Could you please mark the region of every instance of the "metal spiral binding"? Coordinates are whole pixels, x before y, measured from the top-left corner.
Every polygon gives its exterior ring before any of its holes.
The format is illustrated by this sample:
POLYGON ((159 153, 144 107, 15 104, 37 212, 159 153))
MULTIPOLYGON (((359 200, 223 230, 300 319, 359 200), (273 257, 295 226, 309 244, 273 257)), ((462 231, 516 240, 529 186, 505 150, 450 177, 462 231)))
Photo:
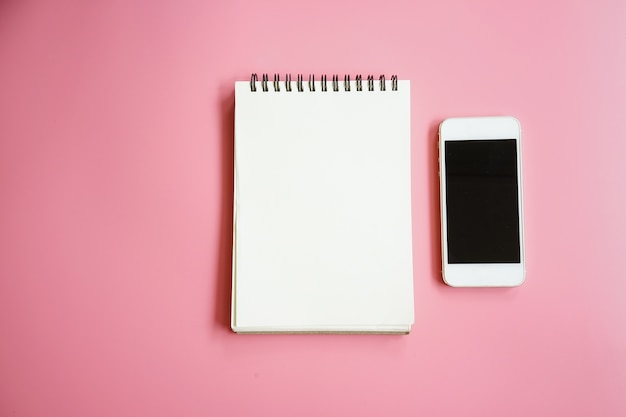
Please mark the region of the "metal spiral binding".
POLYGON ((332 79, 333 91, 337 92, 338 90, 339 92, 339 76, 335 74, 332 79))
POLYGON ((256 86, 257 78, 257 74, 255 73, 254 72, 251 76, 250 84, 252 93, 257 91, 256 86))
POLYGON ((305 91, 303 89, 303 76, 300 74, 298 74, 297 79, 297 88, 299 92, 305 91))
MULTIPOLYGON (((268 84, 270 81, 269 75, 265 72, 261 77, 261 89, 264 93, 269 91, 268 84)), ((258 74, 252 72, 250 80, 250 88, 253 93, 257 91, 258 74)), ((332 77, 331 91, 340 92, 339 75, 335 74, 332 77)), ((308 88, 309 92, 316 92, 315 74, 309 74, 308 79, 308 88)), ((286 92, 292 92, 292 78, 291 74, 285 74, 284 85, 286 92)), ((301 74, 297 74, 296 87, 298 92, 304 92, 304 76, 301 74)), ((280 74, 273 74, 273 92, 280 92, 280 74)), ((323 74, 320 78, 321 92, 328 92, 328 84, 327 75, 323 74)), ((375 80, 373 75, 367 75, 367 91, 375 91, 375 80)), ((356 91, 363 91, 363 78, 361 74, 357 74, 355 78, 356 91)), ((351 92, 351 84, 350 75, 346 74, 343 81, 344 87, 344 91, 351 92)), ((379 80, 379 91, 386 91, 387 82, 384 75, 380 75, 379 80)), ((391 91, 398 91, 398 79, 397 75, 391 75, 391 91)))
MULTIPOLYGON (((290 92, 292 91, 291 82, 291 74, 286 74, 285 79, 285 87, 286 91, 290 92)), ((253 91, 255 91, 254 89, 253 91)))
POLYGON ((274 87, 274 91, 280 91, 280 83, 279 74, 274 74, 274 81, 273 83, 274 87))

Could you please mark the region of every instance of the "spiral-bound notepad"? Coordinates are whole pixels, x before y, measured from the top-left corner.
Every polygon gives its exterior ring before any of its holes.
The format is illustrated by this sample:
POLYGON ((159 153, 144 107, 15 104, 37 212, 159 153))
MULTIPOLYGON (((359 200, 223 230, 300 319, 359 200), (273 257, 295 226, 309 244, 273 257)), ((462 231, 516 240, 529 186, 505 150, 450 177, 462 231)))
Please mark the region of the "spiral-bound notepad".
POLYGON ((405 80, 366 77, 297 75, 284 77, 253 74, 250 81, 235 82, 235 163, 232 328, 239 333, 287 332, 408 333, 414 320, 411 227, 410 160, 410 82, 405 80))

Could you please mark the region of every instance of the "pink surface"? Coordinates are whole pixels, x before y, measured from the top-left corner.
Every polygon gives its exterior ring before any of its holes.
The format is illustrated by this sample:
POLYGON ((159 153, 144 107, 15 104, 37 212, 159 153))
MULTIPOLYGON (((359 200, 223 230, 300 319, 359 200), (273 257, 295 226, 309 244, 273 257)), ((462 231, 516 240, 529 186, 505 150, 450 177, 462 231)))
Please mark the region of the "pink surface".
POLYGON ((36 5, 15 1, 0 1, 0 416, 9 416, 473 416, 626 416, 626 185, 623 165, 626 148, 626 2, 618 0, 504 2, 493 0, 343 2, 321 1, 296 4, 292 1, 80 2, 36 5), (412 81, 413 201, 416 323, 410 336, 238 336, 229 331, 232 186, 233 82, 254 72, 395 74, 412 81), (522 122, 528 275, 525 285, 516 289, 453 289, 441 284, 440 271, 436 129, 443 117, 494 114, 514 115, 522 122))

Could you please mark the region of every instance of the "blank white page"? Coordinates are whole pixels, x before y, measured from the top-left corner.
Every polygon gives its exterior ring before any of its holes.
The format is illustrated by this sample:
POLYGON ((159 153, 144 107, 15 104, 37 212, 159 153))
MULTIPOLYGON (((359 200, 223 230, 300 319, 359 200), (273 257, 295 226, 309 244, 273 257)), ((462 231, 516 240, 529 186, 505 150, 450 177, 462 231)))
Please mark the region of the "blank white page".
POLYGON ((380 91, 378 80, 375 91, 368 91, 365 81, 363 91, 357 91, 355 82, 351 82, 351 91, 344 91, 343 81, 338 92, 333 91, 330 82, 325 93, 319 80, 313 93, 305 83, 303 92, 297 91, 295 81, 291 92, 286 91, 282 81, 278 92, 268 83, 269 92, 262 91, 260 81, 254 93, 249 82, 235 82, 235 168, 232 325, 236 332, 408 332, 414 320, 410 175, 410 82, 399 80, 397 91, 392 91, 391 82, 387 80, 386 91, 380 91))

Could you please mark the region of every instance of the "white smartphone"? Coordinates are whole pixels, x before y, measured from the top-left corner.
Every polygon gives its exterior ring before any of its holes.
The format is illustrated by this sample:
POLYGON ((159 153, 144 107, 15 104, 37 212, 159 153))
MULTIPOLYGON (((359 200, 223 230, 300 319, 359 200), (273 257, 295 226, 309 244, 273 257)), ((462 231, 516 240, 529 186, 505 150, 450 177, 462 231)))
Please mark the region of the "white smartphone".
POLYGON ((508 287, 521 285, 525 279, 521 155, 521 129, 519 121, 512 117, 473 117, 469 118, 450 118, 442 122, 439 129, 439 151, 441 206, 443 279, 448 285, 456 287, 508 287))

